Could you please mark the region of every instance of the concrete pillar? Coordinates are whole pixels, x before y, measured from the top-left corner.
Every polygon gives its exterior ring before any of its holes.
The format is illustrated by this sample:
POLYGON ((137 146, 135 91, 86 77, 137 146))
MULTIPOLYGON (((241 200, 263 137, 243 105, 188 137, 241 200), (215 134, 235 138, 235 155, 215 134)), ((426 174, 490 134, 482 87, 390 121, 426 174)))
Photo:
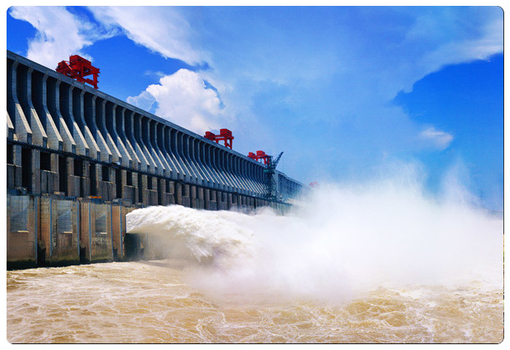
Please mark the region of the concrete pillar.
POLYGON ((24 79, 22 85, 20 86, 22 89, 18 91, 21 103, 31 127, 32 131, 32 143, 39 146, 46 148, 48 139, 46 132, 32 102, 32 78, 33 68, 28 68, 27 70, 23 69, 22 75, 24 79))
POLYGON ((175 185, 175 192, 176 204, 181 205, 183 205, 183 196, 182 191, 183 193, 182 187, 183 187, 182 183, 178 182, 176 182, 175 185))
POLYGON ((7 195, 7 215, 6 219, 7 247, 7 268, 35 267, 37 263, 38 219, 38 203, 39 198, 27 196, 15 196, 7 195))
POLYGON ((52 78, 47 78, 47 107, 51 116, 60 135, 62 139, 62 146, 63 150, 67 152, 76 153, 76 143, 73 138, 72 134, 69 129, 60 111, 60 88, 61 80, 57 80, 52 78))
POLYGON ((115 173, 114 169, 107 165, 101 164, 97 164, 95 168, 99 168, 98 173, 98 190, 97 195, 101 197, 104 201, 110 201, 116 197, 114 197, 115 191, 114 183, 115 179, 115 173))
POLYGON ((12 154, 8 154, 7 171, 7 189, 13 189, 18 188, 22 186, 22 178, 21 155, 21 146, 13 144, 14 145, 8 145, 8 150, 6 151, 12 154))
POLYGON ((81 182, 81 178, 76 175, 75 166, 75 162, 74 158, 66 157, 66 161, 65 159, 67 170, 67 196, 77 197, 81 196, 80 192, 81 182))
POLYGON ((143 205, 148 205, 148 196, 147 192, 148 184, 148 180, 147 175, 142 174, 139 178, 138 184, 137 184, 139 189, 142 189, 138 192, 142 195, 140 196, 139 197, 139 202, 145 204, 143 205))
MULTIPOLYGON (((137 174, 123 169, 121 170, 122 182, 122 196, 123 202, 126 201, 131 204, 137 203, 137 188, 136 184, 137 178, 137 174)), ((116 198, 120 198, 118 193, 116 198)))
POLYGON ((117 138, 116 143, 121 151, 123 158, 123 165, 131 168, 135 170, 141 170, 141 163, 135 150, 132 145, 132 136, 130 133, 128 136, 128 131, 126 130, 127 112, 126 108, 117 107, 115 115, 115 123, 114 127, 117 133, 117 138), (124 147, 120 146, 123 145, 124 147))
POLYGON ((192 185, 190 185, 190 195, 189 193, 190 200, 190 207, 193 208, 197 208, 197 203, 196 198, 197 200, 197 195, 196 186, 192 185))
POLYGON ((232 208, 233 204, 233 197, 232 193, 228 192, 230 193, 227 193, 227 209, 228 209, 232 208))
POLYGON ((84 113, 83 117, 86 125, 90 131, 99 151, 98 159, 104 162, 112 162, 113 158, 112 152, 108 146, 104 135, 103 134, 105 131, 101 128, 105 118, 103 104, 100 99, 98 106, 96 105, 97 95, 92 95, 88 93, 83 94, 84 113), (96 121, 98 118, 102 123, 98 125, 96 121))
POLYGON ((139 115, 135 113, 130 111, 126 111, 126 118, 125 120, 126 124, 125 126, 128 137, 131 142, 131 146, 133 147, 140 162, 140 169, 143 171, 151 171, 151 166, 149 161, 142 147, 141 140, 141 126, 139 122, 139 115))
POLYGON ((145 144, 144 140, 149 137, 148 132, 147 124, 143 122, 143 116, 138 113, 134 113, 133 122, 135 137, 136 141, 137 139, 138 146, 144 157, 147 161, 147 167, 149 172, 153 174, 158 174, 158 165, 155 161, 151 156, 146 144, 145 144))
POLYGON ((217 206, 218 210, 226 210, 228 209, 227 202, 227 196, 226 192, 221 191, 217 191, 216 195, 217 201, 217 206))
POLYGON ((158 205, 157 181, 157 177, 151 176, 147 178, 149 188, 147 189, 148 201, 148 205, 158 205))
POLYGON ((182 132, 176 130, 172 130, 172 139, 175 151, 178 158, 182 165, 185 170, 185 174, 184 181, 196 183, 196 175, 194 171, 185 156, 184 151, 185 147, 183 143, 184 143, 183 134, 182 132))
POLYGON ((166 147, 169 157, 172 162, 177 170, 176 180, 186 181, 185 180, 187 176, 187 171, 185 167, 182 163, 177 150, 177 143, 175 135, 177 131, 172 128, 165 127, 163 133, 164 139, 163 143, 166 147))
MULTIPOLYGON (((40 158, 44 153, 44 162, 47 164, 44 164, 44 170, 40 163, 40 193, 48 193, 52 194, 59 191, 59 180, 58 165, 59 161, 58 154, 54 153, 43 152, 39 154, 40 158)), ((41 163, 41 157, 39 162, 41 163)))
POLYGON ((8 113, 14 125, 17 139, 22 142, 32 143, 32 130, 18 97, 18 68, 19 62, 8 60, 7 71, 8 86, 7 91, 7 107, 8 113))
POLYGON ((109 261, 113 260, 114 250, 112 232, 112 207, 108 204, 98 204, 87 201, 83 201, 80 206, 81 208, 80 242, 81 252, 81 258, 82 262, 96 262, 109 261))
POLYGON ((47 135, 47 147, 58 150, 63 150, 63 140, 51 115, 48 109, 48 94, 47 90, 48 86, 47 83, 48 75, 37 72, 32 73, 33 78, 32 91, 33 89, 32 99, 33 105, 41 122, 41 124, 47 135))
POLYGON ((201 188, 197 188, 197 201, 198 205, 197 208, 200 209, 205 209, 205 203, 204 192, 204 188, 200 187, 201 188))
POLYGON ((209 190, 209 200, 210 210, 217 210, 219 209, 218 204, 217 190, 209 190))
POLYGON ((74 109, 73 94, 74 87, 66 84, 62 84, 61 85, 59 81, 60 93, 60 111, 66 123, 72 134, 72 137, 75 143, 76 147, 76 153, 79 155, 87 156, 91 153, 90 148, 80 128, 78 123, 74 117, 74 109))
POLYGON ((79 262, 78 236, 77 203, 73 201, 66 201, 42 196, 40 203, 40 211, 41 215, 40 222, 40 245, 43 249, 45 256, 44 260, 46 265, 54 266, 57 265, 65 265, 79 262))
POLYGON ((212 184, 213 188, 218 188, 223 185, 223 182, 221 178, 215 165, 212 160, 213 153, 212 148, 213 146, 209 144, 210 143, 204 141, 203 152, 204 163, 205 163, 213 179, 212 184))
POLYGON ((183 180, 183 171, 181 166, 177 160, 174 153, 171 149, 171 141, 170 137, 171 133, 171 129, 168 126, 161 124, 158 125, 161 133, 159 139, 161 143, 163 153, 167 160, 167 161, 171 168, 170 178, 177 180, 183 180))
POLYGON ((133 173, 133 183, 136 188, 135 190, 136 198, 136 203, 145 204, 144 188, 146 188, 146 182, 144 182, 144 177, 145 175, 137 173, 133 173))
POLYGON ((84 99, 86 91, 77 89, 72 91, 72 104, 73 118, 77 121, 77 125, 80 129, 82 134, 84 137, 89 148, 89 156, 94 159, 101 160, 101 153, 100 148, 97 143, 90 129, 85 120, 85 103, 84 99))
POLYGON ((113 260, 117 261, 125 259, 124 242, 126 230, 126 208, 122 205, 111 204, 111 209, 112 231, 113 253, 113 260))
POLYGON ((175 183, 176 182, 168 180, 170 181, 165 181, 167 182, 165 187, 166 191, 166 201, 165 205, 167 205, 176 204, 175 197, 175 183))
POLYGON ((159 123, 146 117, 148 125, 148 132, 149 136, 148 140, 148 146, 153 158, 156 162, 158 164, 159 174, 165 177, 169 177, 171 172, 170 167, 162 153, 159 148, 158 142, 159 142, 158 138, 157 125, 159 123))
POLYGON ((23 172, 27 171, 31 172, 31 178, 32 180, 30 193, 37 195, 41 194, 41 180, 40 157, 40 153, 41 153, 39 149, 31 149, 31 169, 22 169, 23 172))
POLYGON ((182 200, 183 201, 182 205, 186 207, 191 207, 191 185, 187 184, 185 184, 181 187, 183 187, 183 191, 182 200))
POLYGON ((111 153, 111 161, 119 165, 129 166, 129 162, 123 162, 123 156, 127 155, 123 145, 118 139, 114 126, 115 122, 115 116, 116 110, 115 105, 103 99, 98 100, 100 101, 96 101, 96 123, 98 127, 105 139, 107 146, 111 153))

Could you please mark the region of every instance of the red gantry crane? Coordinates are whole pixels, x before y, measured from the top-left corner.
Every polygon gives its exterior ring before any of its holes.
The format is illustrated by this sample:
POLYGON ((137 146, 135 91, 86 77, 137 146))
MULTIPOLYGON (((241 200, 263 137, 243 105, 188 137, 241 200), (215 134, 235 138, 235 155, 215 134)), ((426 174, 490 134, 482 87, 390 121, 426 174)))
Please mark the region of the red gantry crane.
POLYGON ((232 149, 232 142, 234 138, 231 131, 228 129, 220 129, 220 134, 215 134, 207 130, 204 136, 204 137, 217 143, 219 143, 219 141, 224 141, 224 145, 229 148, 232 149))
POLYGON ((268 164, 270 160, 271 156, 267 155, 264 151, 258 150, 256 153, 256 154, 252 152, 249 152, 248 157, 256 161, 262 160, 265 165, 269 165, 268 164))
POLYGON ((71 55, 69 61, 63 61, 59 62, 56 71, 67 76, 77 80, 77 81, 90 84, 96 89, 98 89, 98 82, 99 68, 92 66, 91 62, 78 55, 71 55), (92 79, 84 77, 92 75, 92 79))

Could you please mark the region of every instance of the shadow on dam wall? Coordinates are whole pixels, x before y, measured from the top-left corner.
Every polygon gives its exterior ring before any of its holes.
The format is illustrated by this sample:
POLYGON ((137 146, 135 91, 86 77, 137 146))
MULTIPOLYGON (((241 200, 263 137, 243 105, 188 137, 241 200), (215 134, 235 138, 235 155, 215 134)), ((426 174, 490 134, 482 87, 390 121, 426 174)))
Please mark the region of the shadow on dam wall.
MULTIPOLYGON (((126 214, 143 206, 126 205, 121 202, 103 202, 95 199, 81 198, 72 199, 49 195, 37 196, 7 194, 7 269, 59 266, 117 261, 127 261, 158 258, 150 248, 150 242, 145 234, 126 233, 126 214)), ((287 204, 266 201, 254 198, 242 198, 230 196, 224 196, 220 194, 213 206, 224 210, 262 207, 269 206, 282 212, 289 208, 287 204), (225 197, 230 200, 224 202, 218 200, 225 197)))

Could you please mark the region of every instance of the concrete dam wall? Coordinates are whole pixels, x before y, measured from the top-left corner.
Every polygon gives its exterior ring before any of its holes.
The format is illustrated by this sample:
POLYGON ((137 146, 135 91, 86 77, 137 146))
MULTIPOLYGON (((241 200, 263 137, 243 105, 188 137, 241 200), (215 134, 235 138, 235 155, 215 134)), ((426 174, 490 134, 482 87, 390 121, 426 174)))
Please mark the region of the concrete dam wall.
POLYGON ((298 194, 303 185, 278 171, 271 175, 277 197, 267 197, 267 168, 260 163, 181 127, 13 53, 7 51, 7 251, 8 267, 43 266, 128 259, 132 249, 140 243, 125 233, 125 215, 138 207, 176 204, 198 209, 215 210, 269 206, 284 211, 289 205, 287 201, 298 194))

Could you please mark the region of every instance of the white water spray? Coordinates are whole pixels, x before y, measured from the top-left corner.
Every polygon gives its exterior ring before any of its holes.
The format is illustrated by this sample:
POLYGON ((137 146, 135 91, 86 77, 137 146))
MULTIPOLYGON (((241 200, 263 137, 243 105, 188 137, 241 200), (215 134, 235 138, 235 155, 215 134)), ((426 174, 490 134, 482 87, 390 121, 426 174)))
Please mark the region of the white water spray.
POLYGON ((408 284, 457 285, 478 282, 502 287, 503 250, 503 226, 501 218, 495 217, 460 200, 458 195, 437 199, 425 195, 418 182, 398 179, 380 181, 362 186, 320 185, 286 216, 280 216, 267 209, 247 214, 230 211, 203 211, 176 206, 144 208, 130 213, 127 218, 128 232, 150 234, 169 258, 185 259, 187 263, 187 281, 205 293, 218 298, 247 300, 251 297, 270 299, 283 297, 312 299, 322 301, 342 301, 381 286, 402 287, 408 284))

